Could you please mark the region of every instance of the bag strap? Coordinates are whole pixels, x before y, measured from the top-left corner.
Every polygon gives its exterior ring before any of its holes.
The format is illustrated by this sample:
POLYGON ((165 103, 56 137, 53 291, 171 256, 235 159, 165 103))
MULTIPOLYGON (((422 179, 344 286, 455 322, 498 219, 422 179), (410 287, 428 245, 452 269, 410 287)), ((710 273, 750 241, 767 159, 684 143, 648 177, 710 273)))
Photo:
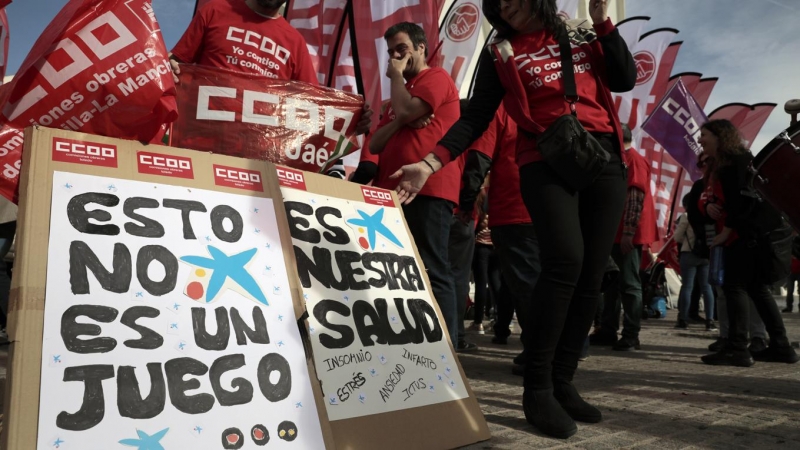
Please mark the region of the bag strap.
POLYGON ((571 114, 577 117, 577 113, 575 104, 579 99, 575 80, 571 46, 568 35, 567 27, 563 26, 559 36, 559 44, 560 50, 562 75, 565 91, 565 99, 570 105, 571 114))

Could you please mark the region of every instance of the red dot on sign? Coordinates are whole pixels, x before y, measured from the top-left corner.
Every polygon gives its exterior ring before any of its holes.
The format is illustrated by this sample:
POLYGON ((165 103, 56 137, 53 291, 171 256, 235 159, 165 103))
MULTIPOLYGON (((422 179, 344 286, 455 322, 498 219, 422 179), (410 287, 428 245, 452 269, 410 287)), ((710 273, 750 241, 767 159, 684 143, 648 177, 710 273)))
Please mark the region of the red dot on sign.
POLYGON ((202 284, 196 281, 189 283, 186 290, 187 294, 191 299, 198 300, 203 296, 204 292, 204 288, 202 284))
POLYGON ((264 432, 260 429, 257 428, 253 430, 253 435, 254 439, 260 440, 264 438, 264 432))
POLYGON ((228 436, 227 434, 226 440, 231 444, 236 444, 239 440, 239 436, 235 434, 229 434, 228 436))
POLYGON ((358 242, 362 248, 367 249, 369 248, 369 245, 367 239, 364 237, 360 237, 358 240, 358 242))

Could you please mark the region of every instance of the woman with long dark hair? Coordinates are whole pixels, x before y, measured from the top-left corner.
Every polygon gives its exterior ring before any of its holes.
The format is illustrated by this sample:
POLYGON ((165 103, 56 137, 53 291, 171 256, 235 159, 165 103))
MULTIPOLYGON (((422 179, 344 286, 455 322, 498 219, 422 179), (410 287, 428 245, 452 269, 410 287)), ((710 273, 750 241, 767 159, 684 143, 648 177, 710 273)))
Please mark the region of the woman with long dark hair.
POLYGON ((699 210, 716 221, 717 234, 711 247, 724 246, 724 278, 722 287, 725 297, 730 327, 727 346, 719 351, 702 357, 703 363, 715 365, 753 366, 754 360, 776 362, 795 363, 800 359, 789 342, 779 309, 771 293, 770 286, 788 273, 788 257, 784 264, 776 259, 772 249, 775 233, 790 233, 781 215, 766 202, 760 200, 749 187, 750 174, 748 169, 754 156, 744 146, 738 129, 729 120, 712 120, 702 126, 699 142, 713 163, 710 175, 706 177, 705 190, 699 201, 699 210), (750 298, 763 321, 770 339, 770 344, 765 350, 751 353, 748 349, 749 311, 750 298))
POLYGON ((411 201, 429 176, 461 153, 484 132, 502 101, 520 131, 517 143, 517 162, 520 167, 520 190, 540 243, 542 273, 530 298, 525 344, 527 360, 524 378, 523 408, 527 421, 546 434, 558 438, 566 438, 578 431, 574 421, 599 422, 602 418, 601 412, 581 398, 572 383, 581 350, 592 323, 603 274, 621 217, 626 193, 626 173, 621 159, 622 133, 610 91, 623 92, 633 88, 636 78, 635 65, 625 43, 607 16, 608 5, 605 0, 590 0, 591 21, 563 21, 557 14, 556 0, 483 0, 483 11, 498 33, 498 38, 489 46, 480 60, 474 93, 467 111, 423 161, 402 167, 394 176, 403 178, 397 189, 401 201, 411 201), (546 128, 558 118, 574 111, 582 125, 610 155, 610 161, 589 186, 576 190, 545 161, 537 149, 532 122, 546 128), (568 37, 578 99, 572 103, 566 98, 561 66, 560 42, 562 36, 568 37))

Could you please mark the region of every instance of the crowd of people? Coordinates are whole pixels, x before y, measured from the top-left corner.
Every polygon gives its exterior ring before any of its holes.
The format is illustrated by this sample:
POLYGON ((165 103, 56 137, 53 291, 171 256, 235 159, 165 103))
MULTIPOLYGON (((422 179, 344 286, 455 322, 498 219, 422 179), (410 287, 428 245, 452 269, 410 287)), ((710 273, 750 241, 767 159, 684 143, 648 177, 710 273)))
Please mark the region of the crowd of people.
MULTIPOLYGON (((374 131, 367 136, 361 164, 349 180, 396 191, 452 342, 459 353, 478 349, 468 338, 469 332, 484 334, 485 315, 491 304, 493 344, 507 345, 514 315, 522 331, 523 352, 514 358, 514 371, 523 377, 522 407, 527 421, 549 436, 566 439, 577 431, 575 421, 594 423, 602 421, 602 411, 583 400, 573 384, 579 361, 586 356, 588 345, 610 345, 617 351, 639 351, 643 300, 640 266, 643 252, 658 239, 648 163, 632 145, 631 130, 620 122, 610 93, 631 91, 636 81, 636 67, 626 44, 608 16, 608 1, 589 1, 590 21, 563 21, 554 0, 482 0, 484 14, 498 34, 481 56, 471 100, 462 100, 448 72, 427 65, 429 46, 423 29, 414 23, 398 23, 385 31, 391 96, 374 131), (576 187, 553 161, 544 159, 537 137, 552 124, 568 114, 574 116, 605 157, 602 165, 583 186, 576 187), (471 272, 476 284, 471 326, 464 327, 471 272), (606 277, 612 267, 617 276, 606 277)), ((682 202, 687 212, 677 221, 674 238, 680 245, 680 271, 683 279, 676 328, 685 329, 700 316, 691 305, 704 298, 705 330, 721 334, 704 364, 750 366, 756 361, 798 362, 769 287, 783 278, 790 279, 785 312, 792 312, 794 283, 800 280, 800 264, 795 260, 791 274, 779 249, 792 233, 777 211, 748 190, 747 167, 752 158, 733 124, 717 119, 702 126, 698 164, 705 172, 682 202), (724 278, 713 286, 709 283, 720 264, 724 264, 724 278)), ((244 26, 288 50, 283 60, 266 54, 255 57, 275 60, 274 77, 318 84, 303 38, 277 13, 286 0, 212 0, 200 9, 170 56, 177 82, 181 64, 195 63, 242 71, 249 66, 232 66, 224 36, 229 26, 244 26)), ((2 216, 0 256, 4 255, 13 238, 15 222, 2 216)), ((372 128, 371 107, 366 104, 358 129, 361 134, 372 128)), ((6 313, 8 292, 0 269, 0 305, 6 313)))

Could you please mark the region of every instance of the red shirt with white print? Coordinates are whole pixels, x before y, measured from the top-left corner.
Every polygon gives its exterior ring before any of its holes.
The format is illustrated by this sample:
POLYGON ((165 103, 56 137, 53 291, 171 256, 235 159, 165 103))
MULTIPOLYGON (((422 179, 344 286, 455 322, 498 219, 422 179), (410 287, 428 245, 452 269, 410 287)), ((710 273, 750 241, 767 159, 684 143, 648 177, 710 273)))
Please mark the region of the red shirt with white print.
MULTIPOLYGON (((419 98, 429 105, 434 116, 430 124, 420 129, 405 126, 390 138, 380 156, 377 176, 374 183, 376 187, 392 190, 399 184, 400 179, 388 179, 401 167, 408 164, 416 163, 424 158, 460 116, 459 94, 449 74, 441 68, 430 68, 420 72, 417 76, 407 81, 405 85, 411 96, 419 98)), ((449 164, 432 175, 418 194, 445 199, 457 204, 459 196, 462 169, 456 164, 449 164)), ((390 103, 377 128, 384 126, 397 117, 390 103)))
POLYGON ((179 61, 249 73, 260 74, 274 79, 303 81, 314 85, 318 84, 317 76, 304 39, 281 15, 273 18, 261 15, 252 10, 243 0, 209 0, 196 14, 185 32, 171 52, 179 61))
MULTIPOLYGON (((518 72, 527 95, 530 116, 533 121, 546 128, 559 117, 570 113, 569 105, 564 96, 565 91, 562 76, 560 51, 559 44, 552 34, 544 30, 518 35, 509 40, 513 48, 518 72)), ((599 89, 596 81, 590 44, 571 42, 573 68, 578 98, 576 105, 577 113, 581 123, 587 131, 599 133, 614 133, 612 113, 603 107, 603 92, 599 89)), ((518 146, 518 164, 522 166, 528 163, 541 160, 541 153, 525 151, 523 146, 518 146)))
MULTIPOLYGON (((716 220, 715 229, 717 234, 721 233, 725 225, 725 221, 727 214, 724 210, 725 202, 725 198, 721 183, 712 176, 705 184, 706 186, 698 201, 698 207, 701 213, 707 216, 707 206, 710 204, 716 204, 723 208, 722 216, 716 220)), ((726 246, 730 245, 739 238, 736 230, 732 230, 728 239, 724 244, 726 246)))
POLYGON ((521 196, 520 185, 519 167, 516 162, 516 155, 517 125, 508 115, 501 105, 490 128, 496 126, 497 142, 491 168, 491 181, 489 189, 489 208, 491 212, 488 224, 490 228, 505 225, 526 224, 531 223, 531 218, 521 196))

